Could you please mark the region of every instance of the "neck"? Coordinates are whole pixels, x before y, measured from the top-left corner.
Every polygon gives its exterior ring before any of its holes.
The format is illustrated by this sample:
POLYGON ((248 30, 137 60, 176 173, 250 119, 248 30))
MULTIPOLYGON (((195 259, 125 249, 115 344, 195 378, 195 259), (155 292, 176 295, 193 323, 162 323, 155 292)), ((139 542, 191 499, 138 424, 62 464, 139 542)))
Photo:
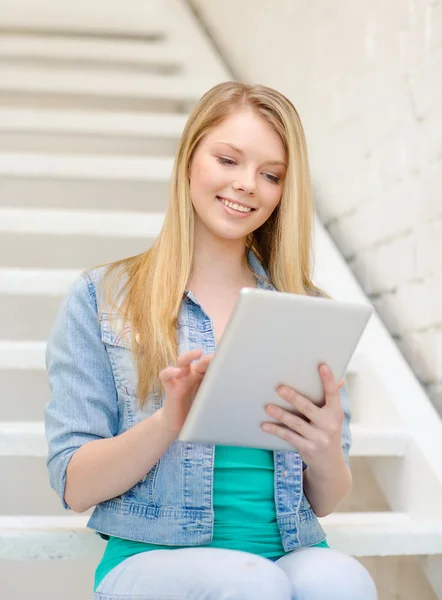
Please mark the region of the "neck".
POLYGON ((222 239, 213 235, 208 231, 199 231, 195 227, 194 250, 191 273, 189 278, 189 282, 203 282, 207 284, 219 282, 229 283, 233 285, 239 284, 243 284, 245 279, 250 278, 250 270, 248 265, 245 247, 246 239, 232 240, 222 239))

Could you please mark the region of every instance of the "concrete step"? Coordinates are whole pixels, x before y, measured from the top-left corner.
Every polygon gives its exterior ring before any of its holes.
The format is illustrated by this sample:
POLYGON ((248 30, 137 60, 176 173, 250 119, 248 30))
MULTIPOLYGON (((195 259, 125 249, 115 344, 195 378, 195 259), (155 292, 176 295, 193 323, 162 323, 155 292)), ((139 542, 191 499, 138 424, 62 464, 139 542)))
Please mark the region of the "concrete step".
MULTIPOLYGON (((351 452, 351 457, 391 457, 396 458, 405 456, 407 447, 408 439, 406 432, 396 427, 369 427, 358 424, 353 424, 352 428, 353 442, 351 452)), ((47 449, 43 422, 4 422, 0 423, 0 456, 35 456, 46 457, 47 449)))
POLYGON ((53 324, 62 299, 75 279, 81 274, 81 269, 16 269, 0 268, 0 330, 4 339, 16 341, 37 340, 47 339, 53 324), (38 314, 39 319, 27 318, 31 314, 38 314))
POLYGON ((0 294, 0 329, 3 339, 7 339, 13 341, 35 341, 47 339, 51 330, 56 315, 62 300, 61 296, 49 295, 45 296, 19 295, 12 294, 4 295, 0 294), (38 315, 37 319, 31 315, 38 315))
MULTIPOLYGON (((25 562, 26 576, 23 576, 23 562, 19 560, 0 560, 0 577, 3 600, 26 600, 31 597, 37 600, 60 600, 60 590, 63 590, 63 600, 90 600, 93 596, 93 585, 95 569, 105 549, 105 541, 102 539, 102 544, 97 549, 97 553, 93 559, 90 555, 87 559, 50 561, 46 560, 33 560, 25 562)), ((419 600, 429 600, 424 597, 419 600)), ((409 598, 405 600, 415 600, 409 598)))
POLYGON ((54 269, 16 269, 0 268, 0 329, 3 338, 15 341, 38 340, 47 339, 53 324, 62 299, 67 292, 69 287, 80 274, 82 270, 54 269), (38 319, 31 318, 27 315, 38 314, 38 319))
POLYGON ((169 183, 173 165, 173 159, 162 157, 92 156, 51 155, 11 153, 0 155, 0 206, 19 207, 57 207, 94 210, 137 210, 164 211, 167 203, 169 183))
POLYGON ((158 234, 164 220, 164 212, 129 212, 109 211, 105 212, 97 211, 52 210, 46 209, 0 208, 0 234, 14 233, 21 234, 36 234, 44 236, 53 235, 63 237, 69 235, 75 236, 85 234, 98 237, 129 238, 148 237, 158 234))
POLYGON ((138 37, 147 40, 163 39, 169 29, 168 24, 170 20, 170 7, 165 8, 164 2, 157 0, 131 0, 131 10, 127 10, 127 3, 121 0, 110 0, 106 3, 89 4, 83 0, 71 4, 65 0, 39 0, 38 5, 21 0, 12 3, 8 0, 0 0, 0 11, 2 15, 1 29, 5 31, 52 31, 65 33, 72 32, 78 34, 111 36, 118 39, 138 37))
POLYGON ((40 370, 45 369, 45 359, 46 341, 33 341, 29 342, 23 341, 17 342, 0 340, 0 371, 7 370, 20 370, 21 372, 31 370, 40 370))
POLYGON ((164 213, 141 213, 108 211, 104 213, 97 211, 42 210, 0 208, 0 264, 8 267, 55 268, 59 269, 63 267, 81 269, 90 267, 140 253, 150 247, 160 231, 164 218, 164 213))
MULTIPOLYGON (((0 367, 0 387, 3 399, 1 411, 2 417, 5 421, 40 421, 43 417, 43 407, 50 399, 50 393, 48 382, 47 374, 44 368, 44 364, 34 368, 30 367, 24 369, 19 366, 19 359, 16 357, 13 365, 0 367)), ((0 355, 5 353, 0 351, 0 355)))
POLYGON ((18 269, 0 268, 0 297, 6 295, 23 296, 30 296, 34 301, 36 296, 44 296, 57 297, 65 295, 73 282, 81 273, 81 269, 32 269, 26 268, 18 269))
POLYGON ((31 106, 36 104, 46 106, 62 105, 74 108, 92 105, 96 108, 121 110, 123 106, 128 109, 148 111, 188 113, 207 90, 222 80, 209 76, 166 75, 150 73, 144 74, 125 72, 114 73, 98 68, 66 69, 62 66, 38 66, 30 67, 18 63, 13 65, 0 62, 0 97, 2 106, 31 106))
POLYGON ((82 179, 94 181, 108 180, 115 181, 131 181, 135 180, 148 181, 155 179, 162 181, 169 181, 173 165, 173 159, 162 157, 133 157, 109 156, 103 157, 91 155, 74 156, 40 155, 17 153, 1 153, 0 158, 0 176, 5 178, 22 177, 48 177, 62 181, 66 179, 82 179))
POLYGON ((392 556, 415 555, 433 555, 442 554, 442 519, 432 518, 415 519, 406 513, 387 512, 383 513, 334 513, 320 520, 327 534, 328 542, 332 547, 345 552, 353 556, 392 556))
POLYGON ((87 517, 74 515, 70 516, 24 516, 0 517, 0 536, 2 540, 0 547, 0 560, 31 560, 92 558, 97 559, 98 554, 104 550, 104 544, 102 539, 86 528, 87 517))
MULTIPOLYGON (((321 520, 327 535, 329 543, 332 547, 355 556, 433 555, 442 553, 442 520, 417 520, 404 513, 336 513, 321 520)), ((0 517, 0 537, 3 542, 0 546, 0 558, 14 560, 41 560, 85 558, 90 557, 95 559, 103 549, 103 542, 93 531, 86 528, 87 517, 80 515, 70 516, 28 516, 0 517)))
POLYGON ((31 110, 0 107, 0 147, 4 153, 28 153, 49 154, 53 153, 95 155, 113 155, 140 154, 161 157, 172 157, 175 153, 178 141, 187 119, 186 115, 169 114, 129 113, 98 113, 83 111, 70 111, 35 109, 31 110))
POLYGON ((8 493, 0 496, 0 515, 17 516, 22 514, 33 515, 62 515, 66 513, 57 494, 50 487, 48 471, 46 465, 46 459, 42 457, 30 457, 26 456, 6 457, 0 456, 0 471, 4 480, 8 482, 8 493))
POLYGON ((32 32, 24 33, 0 31, 0 54, 2 62, 12 65, 17 64, 29 66, 63 66, 68 69, 91 68, 128 72, 142 73, 178 74, 185 72, 186 49, 181 46, 166 39, 159 40, 149 43, 135 39, 116 40, 84 35, 80 37, 75 35, 47 34, 40 32, 32 32))

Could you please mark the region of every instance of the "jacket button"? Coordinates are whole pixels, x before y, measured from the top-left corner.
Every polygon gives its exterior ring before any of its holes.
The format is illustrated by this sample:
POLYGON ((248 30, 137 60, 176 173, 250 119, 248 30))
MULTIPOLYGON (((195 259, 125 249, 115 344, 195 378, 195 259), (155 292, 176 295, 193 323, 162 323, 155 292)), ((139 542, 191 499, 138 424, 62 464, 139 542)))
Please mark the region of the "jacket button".
POLYGON ((284 477, 287 477, 288 473, 285 469, 282 473, 283 478, 284 477))

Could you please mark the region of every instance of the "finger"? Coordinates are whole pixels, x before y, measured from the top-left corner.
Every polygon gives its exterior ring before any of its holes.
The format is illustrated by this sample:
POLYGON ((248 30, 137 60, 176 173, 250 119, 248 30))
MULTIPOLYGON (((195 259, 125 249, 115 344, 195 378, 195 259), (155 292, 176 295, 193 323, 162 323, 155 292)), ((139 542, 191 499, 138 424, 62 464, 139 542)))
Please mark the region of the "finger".
POLYGON ((303 437, 296 433, 283 426, 274 423, 270 423, 266 422, 260 428, 265 432, 274 435, 288 442, 294 446, 298 452, 302 454, 305 451, 307 442, 303 437))
POLYGON ((310 421, 317 424, 321 421, 321 409, 310 400, 306 398, 291 388, 284 386, 280 386, 277 390, 278 395, 296 409, 310 421))
POLYGON ((325 405, 332 408, 341 408, 341 402, 339 390, 340 388, 336 382, 333 374, 331 370, 328 365, 322 364, 319 369, 323 384, 325 395, 325 405))
MULTIPOLYGON (((195 360, 195 355, 201 354, 202 350, 192 350, 182 355, 177 359, 177 363, 182 363, 184 366, 172 367, 168 367, 160 372, 160 379, 163 383, 167 383, 174 379, 181 379, 189 374, 191 365, 187 364, 189 359, 191 360, 195 360)), ((213 355, 208 355, 202 358, 196 365, 200 365, 197 370, 202 374, 204 374, 213 355)))
POLYGON ((159 373, 159 376, 160 380, 163 384, 167 383, 176 378, 178 378, 181 373, 182 372, 180 368, 172 367, 168 367, 164 369, 159 373))
POLYGON ((192 366, 195 372, 199 374, 205 374, 209 366, 212 359, 213 355, 207 355, 203 357, 198 361, 198 362, 193 365, 192 366))
POLYGON ((268 405, 266 408, 266 412, 280 423, 299 434, 306 439, 314 440, 319 437, 318 429, 302 418, 280 407, 273 405, 268 405))
POLYGON ((202 353, 202 349, 195 349, 187 352, 181 355, 177 359, 177 367, 188 369, 193 361, 201 357, 202 353))

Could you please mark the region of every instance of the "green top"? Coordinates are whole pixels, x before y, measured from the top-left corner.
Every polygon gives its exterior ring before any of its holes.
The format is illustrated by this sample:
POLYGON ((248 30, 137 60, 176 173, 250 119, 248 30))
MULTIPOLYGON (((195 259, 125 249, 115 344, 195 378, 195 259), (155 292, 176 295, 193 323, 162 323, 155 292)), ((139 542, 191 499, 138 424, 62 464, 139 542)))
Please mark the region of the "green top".
MULTIPOLYGON (((275 560, 285 554, 282 544, 279 530, 276 519, 276 512, 274 500, 274 473, 273 452, 269 450, 227 446, 216 446, 214 468, 213 504, 215 513, 214 524, 214 533, 212 542, 203 546, 239 550, 252 553, 275 560)), ((95 591, 107 573, 125 559, 135 554, 149 550, 182 548, 182 546, 168 546, 151 544, 111 537, 107 543, 104 554, 95 572, 95 591)), ((316 546, 328 547, 326 540, 316 546)))

